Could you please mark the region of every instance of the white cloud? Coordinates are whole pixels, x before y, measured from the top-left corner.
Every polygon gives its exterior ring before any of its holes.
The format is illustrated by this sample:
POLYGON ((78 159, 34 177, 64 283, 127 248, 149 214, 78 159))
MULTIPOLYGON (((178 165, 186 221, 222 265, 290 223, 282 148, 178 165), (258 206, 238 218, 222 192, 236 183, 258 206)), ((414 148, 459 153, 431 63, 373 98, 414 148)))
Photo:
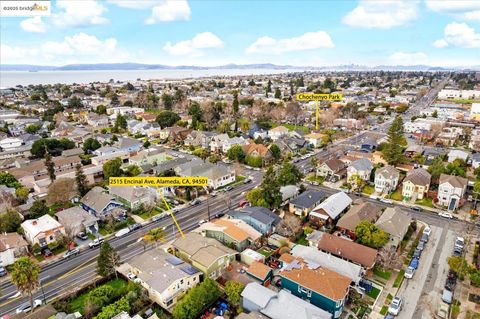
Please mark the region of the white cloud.
POLYGON ((140 0, 142 1, 134 0, 108 0, 108 3, 114 4, 119 6, 120 7, 132 9, 145 9, 149 8, 162 1, 154 0, 140 0))
POLYGON ((167 52, 172 55, 179 55, 177 56, 186 55, 192 55, 199 56, 202 54, 201 50, 204 49, 220 48, 223 47, 223 41, 214 34, 210 32, 204 32, 196 35, 190 40, 186 40, 178 42, 174 44, 167 42, 163 48, 167 52))
POLYGON ((426 62, 427 62, 427 58, 428 58, 426 54, 422 52, 407 52, 399 51, 401 52, 396 52, 392 54, 389 58, 390 61, 396 64, 405 65, 411 65, 422 64, 426 62))
POLYGON ((43 21, 41 16, 35 16, 21 21, 20 25, 23 30, 29 32, 41 33, 46 32, 47 28, 46 24, 43 21))
POLYGON ((48 41, 38 46, 32 47, 13 47, 6 44, 2 44, 1 49, 1 60, 5 63, 18 63, 41 64, 53 63, 54 64, 61 64, 67 61, 75 61, 79 63, 112 62, 124 62, 129 56, 127 52, 118 48, 116 38, 110 38, 102 40, 94 36, 83 33, 78 33, 72 36, 67 36, 61 41, 48 41))
POLYGON ((268 54, 281 54, 287 52, 309 50, 321 48, 333 48, 334 46, 333 42, 328 33, 324 31, 319 31, 315 32, 308 32, 296 37, 281 39, 278 40, 268 36, 264 36, 259 38, 244 51, 249 54, 255 53, 268 54))
POLYGON ((480 22, 480 1, 476 0, 445 0, 441 1, 435 0, 426 0, 425 4, 428 9, 435 12, 446 14, 450 15, 458 19, 464 20, 468 20, 480 22))
POLYGON ((480 33, 477 33, 474 28, 470 27, 465 23, 453 22, 445 26, 444 33, 444 38, 437 40, 432 44, 436 47, 441 48, 449 46, 459 47, 466 48, 480 48, 480 33))
POLYGON ((191 11, 189 4, 186 0, 166 0, 164 1, 160 1, 157 5, 153 6, 151 16, 147 19, 145 21, 146 24, 153 24, 161 22, 185 21, 190 19, 191 11))
POLYGON ((358 28, 381 29, 387 29, 404 25, 414 20, 418 17, 418 1, 385 0, 361 0, 357 7, 355 8, 342 18, 342 22, 347 25, 358 28))
POLYGON ((58 0, 56 5, 60 10, 60 12, 52 15, 53 23, 58 27, 66 28, 69 27, 80 27, 84 26, 105 24, 110 21, 102 15, 108 10, 105 6, 94 0, 70 1, 62 0, 58 0))

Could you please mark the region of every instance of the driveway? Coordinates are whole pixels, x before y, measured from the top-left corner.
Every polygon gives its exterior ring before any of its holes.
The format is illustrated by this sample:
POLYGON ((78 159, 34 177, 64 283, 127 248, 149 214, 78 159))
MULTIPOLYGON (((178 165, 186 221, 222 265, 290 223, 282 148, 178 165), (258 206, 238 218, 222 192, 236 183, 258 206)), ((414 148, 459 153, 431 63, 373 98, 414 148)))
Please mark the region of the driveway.
MULTIPOLYGON (((430 226, 432 230, 429 240, 421 256, 419 268, 416 271, 412 279, 405 279, 397 294, 397 295, 401 297, 403 301, 403 308, 397 318, 402 319, 412 319, 416 313, 417 304, 419 302, 424 285, 426 281, 434 259, 435 253, 443 235, 443 229, 436 226, 430 226)), ((420 301, 421 308, 423 306, 420 301)))

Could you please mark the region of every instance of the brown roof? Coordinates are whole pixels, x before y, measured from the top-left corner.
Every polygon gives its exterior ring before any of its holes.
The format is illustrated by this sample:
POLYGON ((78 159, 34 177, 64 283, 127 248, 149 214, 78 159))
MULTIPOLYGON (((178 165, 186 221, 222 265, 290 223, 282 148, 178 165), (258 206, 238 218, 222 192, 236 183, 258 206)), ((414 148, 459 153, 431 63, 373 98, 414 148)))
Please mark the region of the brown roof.
POLYGON ((354 231, 356 226, 363 220, 368 220, 374 223, 378 219, 381 214, 380 209, 375 205, 371 203, 367 202, 362 202, 352 206, 348 212, 343 216, 339 219, 336 225, 337 227, 354 231))
POLYGON ((16 248, 27 247, 28 245, 27 243, 22 236, 16 233, 3 233, 5 234, 0 234, 0 252, 7 250, 7 247, 15 249, 16 248))
POLYGON ((271 270, 271 268, 264 264, 260 262, 256 261, 254 261, 250 266, 247 271, 247 273, 251 274, 257 278, 262 280, 266 278, 271 270))
POLYGON ((285 263, 289 263, 293 261, 295 259, 291 254, 287 253, 283 253, 280 257, 279 260, 285 263))
POLYGON ((443 174, 440 175, 439 184, 448 183, 454 187, 457 188, 462 188, 462 189, 467 186, 468 180, 465 178, 458 176, 443 174))
POLYGON ((331 234, 326 233, 322 235, 318 245, 319 249, 332 254, 338 257, 346 259, 354 263, 359 264, 368 269, 372 268, 375 262, 377 254, 377 250, 359 244, 331 234))
POLYGON ((270 151, 266 146, 262 144, 258 144, 252 143, 253 144, 243 145, 242 147, 246 155, 249 155, 255 152, 259 154, 259 155, 263 157, 263 156, 267 155, 270 151))
POLYGON ((408 181, 412 182, 415 185, 420 185, 422 186, 429 185, 431 180, 431 176, 426 170, 422 168, 418 168, 418 169, 411 170, 407 175, 405 179, 404 178, 404 183, 408 181))
POLYGON ((230 237, 238 241, 238 242, 242 242, 250 237, 248 233, 243 230, 235 225, 234 223, 228 220, 224 219, 217 219, 212 222, 213 224, 225 227, 224 232, 230 237))
POLYGON ((329 168, 331 170, 334 172, 337 172, 345 168, 345 163, 340 160, 336 158, 334 158, 327 161, 323 163, 326 164, 329 168))
MULTIPOLYGON (((44 160, 37 160, 31 162, 26 166, 19 168, 15 168, 8 171, 17 178, 21 178, 36 172, 46 171, 45 162, 44 160)), ((70 156, 64 157, 65 156, 54 157, 52 160, 56 167, 61 167, 65 165, 70 165, 73 169, 77 163, 81 163, 81 158, 77 155, 70 156)))
POLYGON ((344 299, 347 293, 349 285, 351 284, 352 279, 322 267, 319 267, 315 269, 311 269, 305 261, 301 258, 296 258, 298 265, 290 268, 286 268, 280 272, 280 275, 296 283, 301 286, 316 292, 332 300, 340 300, 344 299))

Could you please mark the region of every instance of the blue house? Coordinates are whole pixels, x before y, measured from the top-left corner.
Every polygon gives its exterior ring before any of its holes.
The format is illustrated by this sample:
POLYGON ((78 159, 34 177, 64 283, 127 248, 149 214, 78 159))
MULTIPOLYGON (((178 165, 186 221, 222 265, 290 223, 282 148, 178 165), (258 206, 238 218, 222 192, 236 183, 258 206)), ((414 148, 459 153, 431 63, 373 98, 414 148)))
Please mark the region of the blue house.
POLYGON ((341 316, 345 302, 348 296, 351 279, 335 272, 320 266, 314 262, 300 258, 296 258, 286 252, 280 258, 283 264, 283 267, 280 273, 282 287, 294 295, 332 314, 334 319, 341 316))
POLYGON ((114 145, 120 150, 118 151, 123 151, 131 153, 137 152, 142 148, 143 144, 141 141, 135 139, 123 137, 119 138, 118 142, 114 145))
POLYGON ((100 187, 93 187, 81 200, 81 207, 86 211, 100 218, 105 216, 109 214, 114 210, 118 208, 123 208, 124 206, 119 202, 111 195, 106 193, 104 189, 100 187))
POLYGON ((264 207, 255 206, 253 207, 246 207, 235 211, 231 211, 227 214, 232 218, 234 218, 242 220, 264 235, 274 232, 276 225, 280 222, 281 218, 268 209, 264 207))
POLYGON ((360 150, 364 152, 366 152, 370 153, 374 151, 375 151, 378 146, 378 142, 372 139, 368 138, 362 142, 360 150))

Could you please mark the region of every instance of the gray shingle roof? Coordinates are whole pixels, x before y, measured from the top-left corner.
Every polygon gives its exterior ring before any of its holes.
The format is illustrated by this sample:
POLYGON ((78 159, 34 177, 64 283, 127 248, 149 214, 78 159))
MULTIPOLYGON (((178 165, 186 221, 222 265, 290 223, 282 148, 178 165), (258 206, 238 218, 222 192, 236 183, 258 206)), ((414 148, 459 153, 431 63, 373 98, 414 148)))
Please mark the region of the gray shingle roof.
POLYGON ((313 190, 308 190, 306 191, 290 201, 290 203, 296 206, 296 207, 305 208, 311 208, 326 197, 325 193, 321 191, 313 190))

